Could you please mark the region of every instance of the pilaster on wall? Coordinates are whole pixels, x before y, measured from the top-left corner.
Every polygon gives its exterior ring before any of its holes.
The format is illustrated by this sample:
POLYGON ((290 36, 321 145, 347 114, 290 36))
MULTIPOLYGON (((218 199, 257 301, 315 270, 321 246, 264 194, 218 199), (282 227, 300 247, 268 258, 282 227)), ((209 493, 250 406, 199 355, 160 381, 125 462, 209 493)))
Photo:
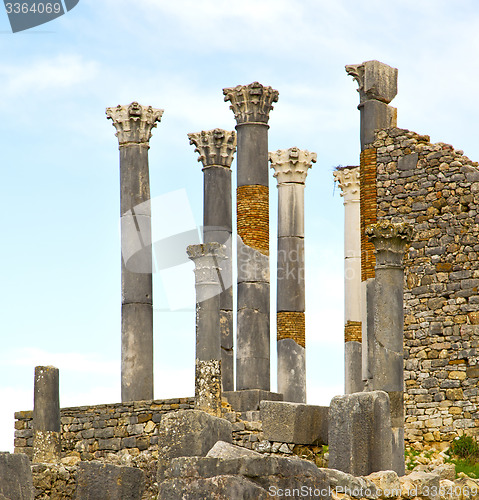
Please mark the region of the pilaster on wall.
POLYGON ((374 245, 368 239, 365 232, 367 226, 373 224, 377 223, 377 191, 376 178, 377 156, 376 149, 371 147, 362 151, 360 155, 360 191, 361 235, 361 282, 375 277, 375 266, 376 262, 374 250, 374 245))

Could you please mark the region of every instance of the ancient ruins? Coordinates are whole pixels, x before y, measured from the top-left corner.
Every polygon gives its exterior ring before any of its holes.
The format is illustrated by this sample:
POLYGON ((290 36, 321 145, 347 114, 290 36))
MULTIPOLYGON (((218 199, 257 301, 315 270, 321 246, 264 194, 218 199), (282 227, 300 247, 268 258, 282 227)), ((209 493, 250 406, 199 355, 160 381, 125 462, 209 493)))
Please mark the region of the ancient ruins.
POLYGON ((57 368, 35 367, 33 410, 15 413, 15 454, 0 453, 0 500, 35 499, 263 499, 275 497, 337 499, 447 499, 478 498, 479 481, 456 477, 453 464, 445 464, 433 470, 419 469, 406 475, 405 447, 445 449, 459 435, 477 436, 479 424, 479 256, 479 165, 446 143, 431 144, 428 136, 397 128, 397 110, 390 105, 397 93, 398 70, 378 61, 346 66, 347 73, 358 83, 361 148, 359 166, 338 167, 333 174, 344 200, 345 281, 344 348, 345 390, 326 407, 307 404, 305 361, 308 333, 305 328, 304 198, 307 174, 317 160, 317 153, 289 146, 269 153, 268 147, 269 116, 280 93, 257 82, 222 90, 236 121, 236 132, 218 129, 187 134, 204 172, 203 242, 184 249, 194 265, 196 296, 195 397, 164 400, 154 400, 152 249, 150 197, 148 157, 149 140, 164 111, 134 102, 105 111, 117 131, 120 155, 122 267, 122 326, 121 403, 60 409, 57 368), (278 204, 277 265, 277 394, 270 387, 270 309, 269 186, 270 174, 277 180, 278 204), (233 210, 232 169, 237 175, 236 216, 233 210), (233 325, 233 307, 236 302, 237 322, 233 325), (233 262, 233 244, 237 249, 237 262, 233 262))

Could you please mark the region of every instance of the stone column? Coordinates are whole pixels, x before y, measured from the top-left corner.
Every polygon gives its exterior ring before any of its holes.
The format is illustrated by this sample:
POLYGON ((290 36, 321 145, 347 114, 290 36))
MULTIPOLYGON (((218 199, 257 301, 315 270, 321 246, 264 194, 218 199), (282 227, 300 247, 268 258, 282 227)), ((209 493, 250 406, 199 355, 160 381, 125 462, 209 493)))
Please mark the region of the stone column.
POLYGON ((345 394, 363 391, 362 372, 362 358, 361 305, 361 253, 360 222, 360 176, 359 167, 340 167, 334 173, 334 177, 342 191, 344 207, 344 279, 345 353, 345 394))
POLYGON ((33 453, 33 462, 54 462, 60 459, 61 449, 61 428, 59 394, 59 369, 52 366, 35 366, 34 387, 34 400, 33 423, 34 432, 33 453))
POLYGON ((231 165, 236 147, 236 132, 217 129, 188 134, 190 144, 194 144, 199 155, 198 161, 202 161, 204 178, 203 215, 203 243, 218 242, 224 245, 226 257, 221 274, 220 317, 222 363, 221 370, 223 391, 234 391, 233 329, 232 261, 232 203, 231 180, 231 165))
POLYGON ((106 109, 107 117, 113 120, 119 142, 120 160, 122 266, 122 333, 121 396, 123 402, 153 399, 153 318, 152 295, 151 215, 148 158, 149 141, 152 129, 161 118, 163 110, 157 109, 134 102, 127 106, 106 109))
POLYGON ((360 102, 359 106, 361 121, 361 151, 374 142, 375 129, 385 129, 397 126, 397 109, 388 105, 397 94, 397 82, 398 70, 376 60, 364 62, 358 65, 350 65, 346 66, 346 72, 350 75, 357 81, 359 86, 360 102))
POLYGON ((187 251, 188 257, 195 263, 196 311, 196 350, 195 373, 195 408, 209 413, 216 416, 221 416, 221 355, 220 308, 220 262, 225 259, 224 246, 216 242, 188 246, 187 251))
POLYGON ((304 257, 304 196, 305 182, 308 170, 316 160, 317 154, 296 148, 268 153, 271 166, 275 171, 274 176, 278 182, 278 253, 277 276, 277 343, 278 365, 277 370, 278 392, 282 393, 285 401, 300 403, 306 403, 306 364, 305 341, 305 280, 304 257))
POLYGON ((360 111, 360 142, 361 146, 360 165, 360 219, 361 253, 362 341, 362 377, 367 390, 372 386, 372 371, 371 346, 374 341, 372 318, 374 306, 374 274, 375 265, 374 246, 368 239, 365 231, 367 226, 377 222, 376 150, 372 145, 375 139, 375 130, 388 128, 397 126, 397 109, 389 105, 397 93, 397 86, 398 70, 378 61, 372 60, 356 65, 346 66, 346 72, 356 80, 359 87, 360 103, 358 107, 360 111))
POLYGON ((390 400, 393 441, 392 447, 393 455, 393 469, 400 475, 404 475, 404 406, 403 402, 404 382, 403 366, 404 360, 403 346, 404 342, 404 316, 403 309, 404 267, 403 262, 405 250, 412 237, 412 227, 404 223, 394 224, 388 221, 383 221, 377 224, 369 226, 365 231, 375 247, 376 260, 375 295, 378 300, 374 300, 374 351, 372 356, 373 364, 373 390, 382 390, 388 393, 390 400))
POLYGON ((230 101, 237 123, 236 128, 238 136, 237 171, 237 220, 238 244, 237 249, 238 283, 237 350, 236 390, 258 389, 270 391, 270 293, 269 270, 269 202, 268 179, 268 121, 273 102, 278 101, 278 91, 255 82, 250 85, 224 89, 225 101, 230 101))

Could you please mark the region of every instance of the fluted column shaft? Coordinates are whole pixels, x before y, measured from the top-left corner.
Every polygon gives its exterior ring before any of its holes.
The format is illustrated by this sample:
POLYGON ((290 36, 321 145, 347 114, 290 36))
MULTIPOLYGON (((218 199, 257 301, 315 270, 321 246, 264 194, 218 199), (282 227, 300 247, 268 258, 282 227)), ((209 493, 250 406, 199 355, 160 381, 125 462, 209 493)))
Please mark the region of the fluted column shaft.
POLYGON ((221 359, 220 312, 220 295, 221 291, 220 278, 221 264, 226 256, 224 252, 225 247, 219 243, 214 242, 196 245, 192 245, 187 248, 188 257, 195 263, 196 311, 196 349, 195 372, 195 408, 217 416, 221 416, 221 359))
POLYGON ((277 277, 277 344, 278 364, 277 368, 278 392, 282 393, 285 401, 306 403, 305 303, 304 221, 304 196, 305 180, 312 163, 316 161, 317 154, 295 148, 270 152, 269 157, 278 185, 278 254, 277 277))
POLYGON ((393 469, 400 475, 404 475, 404 405, 403 401, 404 381, 403 365, 404 361, 404 317, 403 306, 404 266, 403 262, 405 250, 412 237, 412 227, 406 224, 395 224, 384 221, 377 224, 369 226, 366 230, 368 236, 374 245, 376 257, 375 278, 374 325, 373 378, 373 390, 382 390, 388 393, 390 399, 391 415, 391 421, 393 433, 393 469))
POLYGON ((237 255, 238 278, 237 352, 236 390, 257 389, 270 390, 270 291, 269 268, 269 202, 268 179, 268 125, 269 113, 278 98, 278 92, 270 87, 265 87, 256 82, 249 85, 224 89, 225 100, 231 102, 231 108, 235 114, 238 146, 237 159, 237 230, 238 234, 237 255))
POLYGON ((344 207, 344 299, 345 337, 345 393, 348 394, 363 391, 362 372, 362 366, 361 295, 361 265, 360 210, 359 167, 345 167, 335 170, 334 176, 342 192, 344 207))
POLYGON ((221 360, 222 387, 225 392, 234 390, 233 330, 232 261, 232 203, 231 180, 231 165, 236 147, 236 136, 235 132, 218 129, 188 134, 190 144, 194 144, 199 155, 198 161, 202 161, 204 178, 203 217, 203 243, 218 242, 225 245, 225 251, 226 259, 223 263, 223 269, 221 273, 220 313, 221 360))
POLYGON ((121 225, 122 263, 122 330, 121 395, 122 401, 132 401, 153 399, 153 325, 152 280, 151 219, 148 152, 152 129, 161 118, 164 111, 141 105, 135 102, 127 106, 118 106, 114 108, 107 108, 106 113, 117 130, 120 154, 121 225))

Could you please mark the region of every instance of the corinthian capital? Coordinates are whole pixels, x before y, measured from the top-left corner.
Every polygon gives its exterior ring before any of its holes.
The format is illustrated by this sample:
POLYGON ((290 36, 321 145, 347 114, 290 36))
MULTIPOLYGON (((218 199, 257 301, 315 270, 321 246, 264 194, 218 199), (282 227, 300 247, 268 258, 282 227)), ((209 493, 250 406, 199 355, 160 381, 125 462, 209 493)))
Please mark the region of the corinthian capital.
POLYGON ((333 175, 341 190, 341 196, 344 197, 344 203, 357 201, 358 203, 360 199, 360 167, 340 167, 334 171, 333 175))
POLYGON ((248 85, 222 89, 225 96, 224 100, 231 102, 230 108, 234 113, 237 124, 250 123, 262 123, 267 124, 269 119, 269 113, 273 108, 272 103, 278 101, 279 92, 271 87, 261 85, 258 81, 248 85))
POLYGON ((190 144, 196 145, 195 152, 199 153, 198 161, 203 163, 204 168, 212 166, 220 166, 230 168, 236 148, 236 135, 234 131, 227 131, 220 129, 213 129, 215 130, 203 131, 196 133, 191 133, 187 135, 190 140, 190 144))
POLYGON ((347 65, 345 68, 347 73, 357 81, 359 86, 360 102, 362 103, 369 100, 377 100, 389 104, 397 94, 397 84, 398 70, 376 60, 364 62, 358 65, 347 65))
POLYGON ((401 223, 395 224, 388 221, 382 221, 376 224, 370 225, 366 228, 366 234, 375 247, 376 261, 376 268, 385 267, 402 267, 404 255, 407 245, 411 242, 413 234, 413 230, 412 226, 406 223, 401 223))
POLYGON ((279 185, 285 183, 293 183, 304 184, 308 171, 308 169, 312 167, 312 163, 316 162, 317 154, 306 150, 301 150, 298 148, 294 147, 286 150, 278 150, 274 152, 269 152, 269 160, 271 163, 271 167, 276 171, 273 175, 277 180, 279 185))
POLYGON ((162 116, 164 110, 152 108, 151 106, 143 106, 133 101, 130 105, 124 106, 119 105, 114 108, 107 108, 106 111, 107 118, 112 120, 117 131, 116 135, 118 138, 120 146, 131 144, 148 144, 151 134, 152 128, 156 127, 162 116))

